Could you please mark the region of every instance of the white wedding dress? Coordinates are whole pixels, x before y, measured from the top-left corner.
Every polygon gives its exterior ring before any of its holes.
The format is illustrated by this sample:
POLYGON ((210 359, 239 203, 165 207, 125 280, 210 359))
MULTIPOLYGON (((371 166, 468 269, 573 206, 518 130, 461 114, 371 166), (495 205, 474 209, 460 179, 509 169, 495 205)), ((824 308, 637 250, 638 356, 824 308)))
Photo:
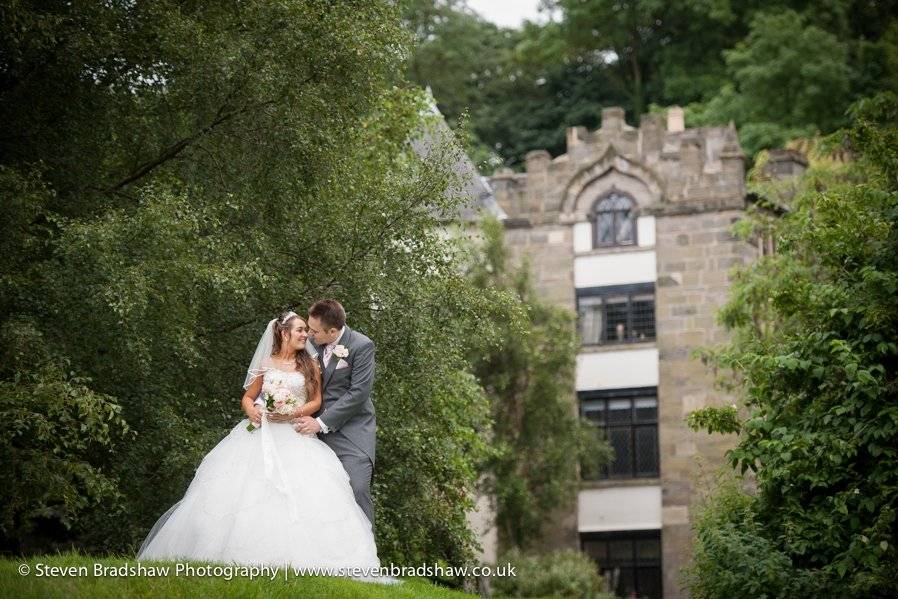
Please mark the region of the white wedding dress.
MULTIPOLYGON (((140 549, 138 559, 189 559, 231 564, 334 569, 333 575, 354 575, 348 569, 370 569, 380 567, 371 524, 355 500, 346 471, 333 451, 314 435, 307 436, 297 433, 289 422, 271 423, 264 416, 261 427, 252 432, 247 430, 248 418, 242 421, 204 457, 183 498, 159 518, 140 549)), ((303 404, 306 400, 305 380, 303 374, 267 367, 264 374, 263 393, 286 387, 303 404)), ((370 576, 356 570, 355 577, 366 579, 370 576)))

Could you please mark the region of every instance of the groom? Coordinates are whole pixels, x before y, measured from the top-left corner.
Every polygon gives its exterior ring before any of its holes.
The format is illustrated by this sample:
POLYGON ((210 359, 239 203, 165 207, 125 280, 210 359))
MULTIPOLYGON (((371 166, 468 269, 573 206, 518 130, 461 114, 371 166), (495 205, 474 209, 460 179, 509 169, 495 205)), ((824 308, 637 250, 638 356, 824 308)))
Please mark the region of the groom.
POLYGON ((316 301, 309 309, 308 327, 310 336, 306 346, 310 354, 316 354, 322 373, 322 406, 317 413, 293 420, 295 431, 302 433, 316 433, 334 451, 348 474, 355 499, 374 527, 373 506, 370 489, 375 457, 375 412, 371 397, 375 363, 375 345, 368 337, 346 326, 345 310, 338 301, 331 299, 316 301))

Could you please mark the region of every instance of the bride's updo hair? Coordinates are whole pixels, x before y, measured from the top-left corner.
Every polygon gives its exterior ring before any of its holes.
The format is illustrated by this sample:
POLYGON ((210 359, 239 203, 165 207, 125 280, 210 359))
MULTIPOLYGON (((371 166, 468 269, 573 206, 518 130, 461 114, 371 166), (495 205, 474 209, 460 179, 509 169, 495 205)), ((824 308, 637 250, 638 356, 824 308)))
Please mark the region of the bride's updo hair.
MULTIPOLYGON (((295 353, 296 368, 304 375, 309 398, 315 397, 321 387, 320 371, 317 363, 303 347, 295 353)), ((278 355, 281 351, 284 333, 288 333, 292 328, 292 322, 300 317, 293 311, 285 311, 280 314, 274 323, 274 337, 272 355, 278 355)))

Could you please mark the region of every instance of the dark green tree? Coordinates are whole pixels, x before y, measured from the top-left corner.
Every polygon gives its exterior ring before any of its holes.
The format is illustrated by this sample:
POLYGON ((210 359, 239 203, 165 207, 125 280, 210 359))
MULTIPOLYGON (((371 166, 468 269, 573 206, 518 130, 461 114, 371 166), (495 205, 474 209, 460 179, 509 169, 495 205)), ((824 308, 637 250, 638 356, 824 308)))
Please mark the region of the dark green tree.
POLYGON ((543 26, 528 23, 520 30, 501 29, 458 7, 454 9, 435 3, 433 19, 428 27, 416 26, 422 33, 412 55, 409 71, 409 79, 432 89, 440 110, 455 129, 471 138, 467 148, 483 171, 490 173, 500 164, 519 168, 527 151, 544 148, 556 155, 565 152, 565 128, 572 125, 597 126, 602 106, 621 103, 626 96, 616 92, 603 62, 589 55, 570 55, 560 25, 556 23, 543 26), (461 118, 465 127, 457 126, 461 118))
POLYGON ((553 156, 566 152, 566 127, 578 125, 594 128, 598 126, 603 106, 621 104, 624 96, 616 90, 602 61, 591 55, 569 55, 560 24, 552 23, 542 26, 527 23, 514 37, 513 44, 505 52, 503 70, 484 85, 484 105, 471 115, 472 125, 481 139, 492 140, 496 151, 503 159, 506 166, 520 168, 527 151, 546 148, 553 156))
POLYGON ((743 392, 744 409, 741 421, 734 410, 709 408, 689 416, 692 427, 740 434, 737 446, 726 455, 737 475, 751 470, 756 491, 747 492, 730 483, 713 498, 696 525, 695 563, 687 576, 691 597, 717 597, 745 593, 784 597, 821 595, 891 597, 898 586, 898 401, 898 347, 894 334, 898 323, 898 95, 887 93, 854 104, 850 129, 833 137, 837 147, 855 158, 846 165, 821 163, 801 179, 791 200, 770 183, 759 184, 758 191, 770 201, 787 202, 782 218, 752 217, 741 224, 743 234, 774 236, 778 250, 741 270, 719 318, 733 332, 730 344, 704 351, 704 358, 735 377, 722 380, 743 392))
POLYGON ((558 10, 560 18, 541 25, 529 23, 517 30, 502 29, 481 20, 459 0, 408 0, 409 23, 419 39, 413 51, 411 79, 430 86, 451 124, 467 109, 473 147, 481 157, 494 150, 506 165, 519 168, 527 151, 544 148, 556 155, 564 151, 564 128, 576 125, 595 127, 602 107, 619 104, 627 109, 629 123, 636 125, 642 113, 675 104, 691 107, 686 115, 690 126, 735 122, 749 154, 816 131, 827 133, 845 124, 845 111, 852 101, 882 90, 898 90, 898 3, 839 0, 824 2, 761 0, 737 3, 720 0, 681 0, 676 2, 587 0, 551 0, 545 4, 558 10))
POLYGON ((648 98, 657 95, 652 88, 656 83, 654 59, 660 48, 660 27, 666 4, 655 0, 636 0, 625 2, 594 0, 585 2, 578 0, 558 0, 557 5, 564 10, 564 26, 572 47, 579 52, 595 52, 607 66, 618 88, 627 94, 627 106, 632 118, 636 118, 643 113, 648 105, 648 98))
POLYGON ((781 147, 790 139, 834 130, 845 123, 845 111, 850 101, 850 77, 848 45, 832 33, 816 25, 808 18, 792 10, 759 13, 752 19, 750 32, 746 38, 724 54, 731 79, 692 121, 703 124, 736 122, 739 127, 740 142, 750 155, 764 148, 781 147))
POLYGON ((13 3, 0 8, 0 118, 7 124, 0 138, 0 194, 3 200, 0 312, 0 434, 4 453, 2 541, 5 550, 38 551, 70 544, 95 552, 132 551, 158 516, 182 495, 201 457, 242 417, 239 406, 245 367, 265 322, 282 307, 304 310, 315 299, 334 295, 344 302, 353 324, 378 342, 378 369, 374 394, 380 428, 375 498, 380 515, 376 533, 383 561, 465 563, 475 543, 465 519, 485 446, 477 431, 487 428, 488 405, 467 364, 464 341, 455 331, 491 326, 480 317, 488 298, 468 287, 435 215, 451 213, 462 198, 446 190, 456 185, 456 148, 441 144, 422 157, 410 144, 425 124, 426 101, 420 92, 396 81, 410 39, 392 2, 161 2, 13 3))

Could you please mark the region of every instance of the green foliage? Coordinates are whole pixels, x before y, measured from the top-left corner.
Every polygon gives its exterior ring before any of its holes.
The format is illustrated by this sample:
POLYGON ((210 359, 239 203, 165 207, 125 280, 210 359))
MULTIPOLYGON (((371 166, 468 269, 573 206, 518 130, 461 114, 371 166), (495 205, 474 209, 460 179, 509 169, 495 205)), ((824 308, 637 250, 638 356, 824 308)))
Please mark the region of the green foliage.
POLYGON ((506 44, 507 34, 502 34, 495 25, 485 22, 474 14, 432 3, 436 14, 420 16, 409 15, 408 18, 417 20, 418 44, 408 66, 410 79, 430 86, 436 92, 440 109, 446 117, 453 120, 461 116, 465 109, 478 101, 483 78, 500 68, 501 51, 506 44))
MULTIPOLYGON (((852 127, 832 141, 852 151, 858 160, 840 167, 826 166, 810 170, 788 196, 774 198, 789 205, 781 219, 756 221, 757 227, 775 235, 778 251, 739 271, 731 298, 719 313, 722 321, 732 332, 732 342, 707 354, 715 366, 734 372, 743 386, 747 418, 743 421, 738 445, 727 454, 730 465, 739 472, 754 471, 758 493, 745 501, 744 516, 723 513, 735 525, 751 519, 758 526, 742 528, 752 533, 757 551, 770 557, 765 568, 784 570, 775 577, 796 582, 803 590, 848 596, 887 597, 898 585, 896 552, 898 500, 898 385, 896 379, 898 348, 893 335, 898 326, 898 182, 894 148, 898 97, 886 93, 856 105, 852 127)), ((724 579, 737 559, 748 569, 758 556, 732 553, 740 542, 733 537, 719 541, 699 535, 696 553, 704 560, 696 589, 724 579)), ((769 590, 775 596, 796 596, 788 585, 769 590)), ((769 183, 760 188, 771 194, 769 183)))
POLYGON ((740 432, 741 428, 741 423, 739 419, 736 406, 733 405, 728 407, 707 407, 691 412, 686 419, 687 425, 692 429, 696 431, 703 429, 707 429, 708 433, 720 433, 727 434, 740 432))
POLYGON ((592 451, 607 459, 611 454, 604 445, 599 445, 591 431, 575 414, 573 384, 577 341, 573 314, 538 299, 531 285, 526 263, 516 270, 509 269, 502 224, 492 218, 482 224, 483 244, 468 274, 477 288, 503 294, 507 302, 496 305, 496 331, 474 334, 471 351, 475 373, 491 400, 493 423, 489 436, 497 453, 489 465, 497 507, 497 526, 502 547, 538 548, 550 513, 574 501, 579 485, 577 466, 579 454, 592 451))
POLYGON ((3 506, 0 527, 3 538, 27 547, 34 538, 43 543, 49 533, 41 528, 58 525, 71 530, 92 510, 105 503, 116 505, 120 498, 115 479, 92 463, 91 457, 99 452, 108 454, 114 445, 130 432, 121 415, 121 407, 110 397, 90 389, 90 380, 75 377, 66 371, 67 363, 52 360, 44 351, 45 343, 33 323, 23 320, 7 321, 2 326, 4 378, 0 383, 0 448, 7 461, 0 477, 0 498, 3 506))
POLYGON ((597 572, 595 563, 581 552, 572 550, 562 550, 542 555, 529 555, 515 548, 498 559, 499 564, 513 564, 517 576, 494 579, 494 592, 500 596, 517 597, 574 597, 586 599, 611 599, 614 595, 608 592, 606 582, 597 572))
POLYGON ((690 596, 699 599, 726 597, 787 597, 810 596, 814 594, 807 573, 793 571, 790 557, 777 548, 775 542, 769 538, 753 506, 754 499, 733 474, 723 472, 717 478, 713 495, 697 508, 693 522, 694 550, 692 563, 682 573, 683 582, 688 587, 690 596))
POLYGON ((611 84, 607 72, 596 58, 588 56, 569 57, 560 25, 549 24, 545 26, 529 25, 509 38, 501 69, 484 83, 482 106, 472 112, 472 121, 481 139, 493 142, 497 152, 505 159, 505 165, 522 169, 525 153, 535 149, 546 149, 555 156, 566 152, 566 126, 578 125, 594 128, 598 126, 602 105, 621 104, 624 93, 611 84))
MULTIPOLYGON (((569 59, 562 29, 556 23, 543 26, 528 24, 520 31, 499 28, 451 3, 423 0, 406 6, 406 20, 416 33, 417 42, 409 66, 409 79, 432 88, 440 110, 453 125, 467 112, 472 155, 485 156, 491 153, 507 166, 521 167, 525 152, 545 147, 555 154, 563 153, 565 146, 564 125, 577 124, 596 127, 602 104, 621 103, 623 93, 611 87, 600 62, 586 55, 569 59)), ((494 170, 497 161, 477 159, 476 163, 488 172, 494 170)))
MULTIPOLYGON (((20 2, 1 12, 5 58, 0 115, 10 128, 0 141, 0 184, 4 205, 0 291, 4 327, 27 322, 47 360, 23 359, 3 371, 4 409, 14 400, 25 410, 16 421, 62 418, 62 412, 43 412, 48 392, 67 398, 58 408, 85 426, 59 453, 60 464, 84 464, 81 486, 64 514, 75 525, 57 539, 97 552, 133 551, 155 519, 182 495, 200 459, 242 416, 239 405, 246 365, 265 322, 282 307, 301 311, 319 297, 339 297, 353 325, 373 338, 379 350, 375 391, 379 440, 374 492, 379 516, 376 534, 381 559, 398 563, 468 562, 476 545, 465 519, 486 447, 478 433, 488 427, 489 403, 469 371, 463 330, 491 330, 485 318, 491 295, 470 288, 458 266, 456 245, 445 239, 435 215, 453 213, 462 197, 446 191, 461 185, 452 170, 459 148, 442 143, 420 156, 409 143, 426 129, 426 97, 398 81, 409 38, 392 3, 306 2, 174 3, 170 2, 44 5, 20 2), (64 375, 46 374, 43 363, 65 364, 64 375), (117 441, 127 429, 137 436, 117 441)), ((54 443, 43 432, 14 456, 9 487, 54 488, 56 472, 31 468, 54 443)), ((28 514, 46 514, 35 492, 27 494, 3 540, 15 549, 49 547, 26 536, 28 514)))
POLYGON ((858 101, 849 111, 853 119, 854 125, 846 141, 849 148, 861 148, 862 150, 857 157, 861 162, 869 166, 869 176, 874 177, 883 186, 893 185, 898 175, 898 128, 891 126, 883 126, 883 124, 892 124, 898 121, 898 97, 896 93, 886 92, 876 96, 858 101))
POLYGON ((792 10, 757 13, 751 21, 749 35, 724 54, 732 83, 725 86, 692 120, 700 124, 720 124, 732 120, 739 124, 740 142, 751 156, 762 148, 781 147, 792 138, 821 131, 832 131, 844 123, 844 112, 849 102, 849 83, 848 46, 832 33, 810 23, 809 19, 792 10))
MULTIPOLYGON (((623 3, 610 0, 550 0, 543 2, 560 16, 541 25, 529 23, 516 30, 499 28, 478 18, 461 1, 407 0, 405 14, 416 40, 409 75, 412 80, 432 87, 441 109, 451 123, 467 110, 479 152, 495 151, 507 166, 520 168, 527 151, 545 148, 554 156, 565 152, 565 128, 571 126, 597 127, 602 106, 624 105, 633 126, 651 106, 686 105, 688 126, 723 125, 733 119, 750 157, 763 148, 780 147, 794 137, 832 131, 846 123, 845 111, 853 101, 880 91, 898 89, 898 5, 892 0, 880 3, 845 0, 817 3, 766 0, 738 3, 723 0, 639 1, 623 3)), ((477 160, 486 169, 494 164, 477 160)))
POLYGON ((567 36, 572 47, 581 51, 595 51, 600 53, 617 86, 626 91, 631 115, 641 115, 648 105, 646 87, 654 81, 649 71, 649 58, 658 48, 659 39, 649 33, 659 21, 665 10, 664 5, 654 0, 636 1, 623 6, 614 1, 596 0, 584 2, 576 0, 560 0, 556 3, 564 10, 565 17, 564 24, 567 36))

